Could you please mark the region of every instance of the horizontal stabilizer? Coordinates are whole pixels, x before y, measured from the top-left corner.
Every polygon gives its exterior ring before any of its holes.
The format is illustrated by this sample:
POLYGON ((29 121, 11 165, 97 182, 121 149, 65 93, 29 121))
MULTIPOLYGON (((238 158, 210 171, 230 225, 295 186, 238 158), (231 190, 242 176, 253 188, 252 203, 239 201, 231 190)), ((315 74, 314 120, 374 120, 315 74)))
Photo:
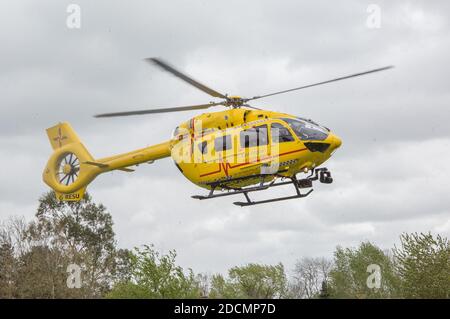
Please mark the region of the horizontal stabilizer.
MULTIPOLYGON (((100 168, 108 168, 109 166, 110 165, 98 162, 90 161, 86 161, 85 164, 96 166, 100 168)), ((135 170, 125 167, 121 168, 117 168, 117 170, 119 170, 127 172, 134 172, 135 170)))
POLYGON ((91 161, 87 161, 83 163, 99 167, 100 168, 107 168, 108 166, 107 164, 91 161))

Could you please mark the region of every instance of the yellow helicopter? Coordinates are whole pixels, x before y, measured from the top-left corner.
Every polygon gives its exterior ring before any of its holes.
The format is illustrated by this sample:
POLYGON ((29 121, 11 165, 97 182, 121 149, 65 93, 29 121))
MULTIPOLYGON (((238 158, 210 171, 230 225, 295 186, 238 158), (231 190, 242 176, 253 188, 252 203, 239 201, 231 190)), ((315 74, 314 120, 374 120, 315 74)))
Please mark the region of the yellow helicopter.
POLYGON ((47 129, 47 134, 54 151, 43 172, 43 181, 54 190, 58 199, 66 201, 78 201, 82 199, 87 186, 97 175, 114 170, 133 172, 131 167, 172 156, 176 166, 185 177, 195 184, 210 191, 207 195, 196 195, 191 197, 201 200, 240 194, 244 195, 245 201, 233 203, 239 206, 247 206, 308 196, 312 191, 313 181, 329 184, 333 181, 330 171, 324 167, 320 167, 341 145, 341 139, 327 128, 311 120, 292 115, 258 109, 248 104, 250 101, 377 72, 393 68, 389 66, 263 95, 246 98, 220 93, 202 84, 158 58, 147 58, 146 61, 157 66, 221 101, 198 105, 101 114, 94 116, 99 118, 206 109, 220 105, 230 108, 225 111, 206 113, 194 117, 176 127, 170 139, 160 144, 105 158, 95 159, 82 143, 69 123, 63 122, 47 129), (295 191, 294 195, 256 201, 250 200, 249 193, 266 190, 280 185, 293 185, 295 191), (301 178, 296 178, 299 173, 310 174, 301 178), (310 189, 306 192, 301 191, 306 188, 310 189))

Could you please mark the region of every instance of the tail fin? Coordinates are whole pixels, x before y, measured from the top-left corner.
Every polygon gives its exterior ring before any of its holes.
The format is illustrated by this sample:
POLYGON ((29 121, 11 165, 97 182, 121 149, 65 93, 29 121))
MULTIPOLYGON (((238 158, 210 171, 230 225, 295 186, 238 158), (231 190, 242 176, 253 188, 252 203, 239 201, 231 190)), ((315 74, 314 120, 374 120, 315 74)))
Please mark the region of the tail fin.
POLYGON ((54 151, 47 163, 43 173, 43 181, 54 190, 56 195, 59 200, 72 201, 78 201, 82 199, 87 186, 99 174, 116 169, 128 172, 134 171, 126 167, 170 156, 170 141, 145 148, 128 153, 97 160, 94 159, 86 148, 82 143, 69 123, 64 122, 47 129, 47 134, 52 147, 54 151))
POLYGON ((53 149, 56 150, 69 144, 76 143, 81 143, 77 135, 69 123, 65 122, 49 128, 46 130, 50 142, 53 149))

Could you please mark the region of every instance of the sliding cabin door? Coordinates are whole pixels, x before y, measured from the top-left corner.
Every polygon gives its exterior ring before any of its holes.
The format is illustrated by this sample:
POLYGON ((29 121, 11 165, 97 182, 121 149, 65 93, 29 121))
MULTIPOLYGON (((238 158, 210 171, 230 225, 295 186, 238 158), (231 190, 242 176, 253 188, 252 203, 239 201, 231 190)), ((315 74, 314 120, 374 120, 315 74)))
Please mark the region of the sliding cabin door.
POLYGON ((253 167, 259 170, 261 163, 267 162, 270 158, 270 148, 268 136, 268 127, 266 123, 261 125, 257 125, 247 129, 241 130, 238 137, 239 141, 238 161, 241 165, 249 168, 253 167))

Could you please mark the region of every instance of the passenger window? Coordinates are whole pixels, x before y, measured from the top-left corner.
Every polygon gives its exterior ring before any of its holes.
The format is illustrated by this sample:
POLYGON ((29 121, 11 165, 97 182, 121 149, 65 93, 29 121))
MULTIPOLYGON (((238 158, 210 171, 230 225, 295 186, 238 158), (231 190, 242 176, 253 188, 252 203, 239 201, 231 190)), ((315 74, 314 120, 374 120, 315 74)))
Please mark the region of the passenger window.
POLYGON ((262 126, 257 126, 240 132, 240 143, 241 147, 245 147, 245 148, 258 146, 267 145, 268 143, 268 138, 267 125, 260 125, 262 126))
POLYGON ((228 150, 232 148, 232 142, 231 135, 224 135, 226 136, 222 136, 215 139, 215 151, 223 151, 228 150))
POLYGON ((200 143, 199 142, 198 147, 199 149, 202 154, 206 154, 207 152, 207 141, 204 141, 200 143))
POLYGON ((272 123, 271 126, 271 139, 273 143, 278 143, 289 142, 294 141, 294 138, 290 132, 286 127, 279 123, 272 123))

